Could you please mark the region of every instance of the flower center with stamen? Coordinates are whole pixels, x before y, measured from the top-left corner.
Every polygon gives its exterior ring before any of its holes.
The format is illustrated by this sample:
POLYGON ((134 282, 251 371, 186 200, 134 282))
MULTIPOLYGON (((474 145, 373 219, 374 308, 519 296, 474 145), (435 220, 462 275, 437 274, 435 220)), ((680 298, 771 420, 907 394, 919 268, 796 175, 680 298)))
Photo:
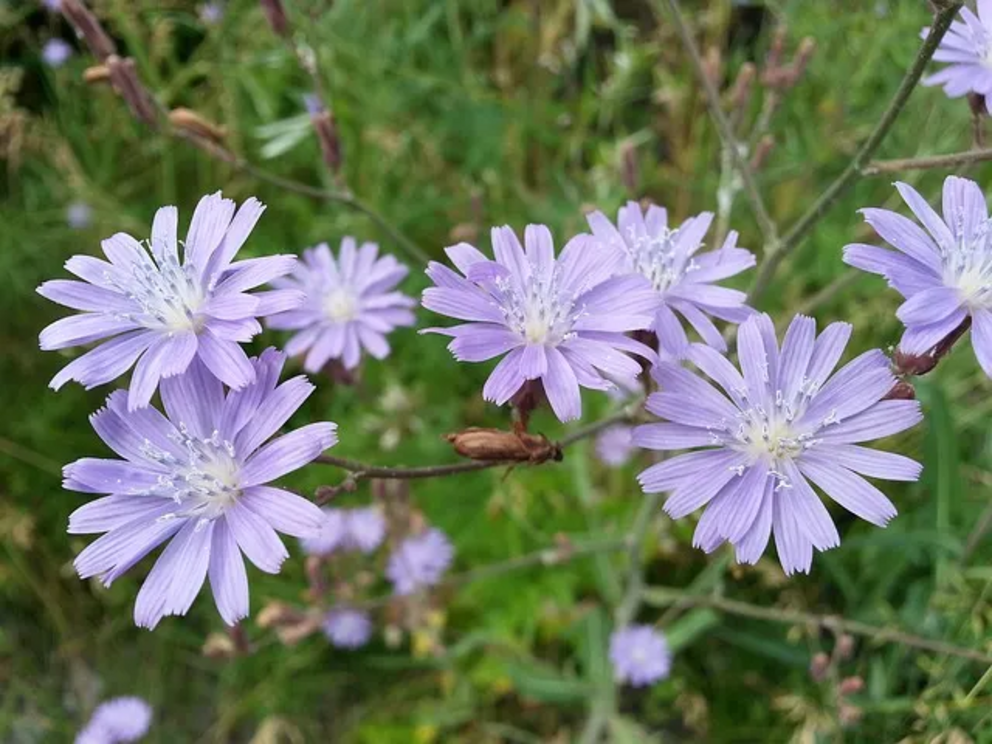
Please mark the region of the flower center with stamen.
POLYGON ((239 482, 239 464, 235 457, 235 450, 231 441, 221 440, 217 430, 207 439, 195 438, 183 424, 174 440, 183 447, 184 457, 178 458, 171 453, 159 450, 146 441, 146 456, 166 466, 168 473, 160 476, 156 493, 172 498, 179 507, 179 511, 167 516, 171 518, 180 517, 208 520, 216 518, 237 501, 241 494, 239 482))
POLYGON ((940 245, 945 285, 957 288, 962 302, 972 309, 985 309, 992 308, 992 247, 990 239, 992 235, 992 220, 987 220, 973 230, 969 240, 964 228, 964 215, 959 213, 950 225, 955 237, 955 242, 952 246, 940 245))
POLYGON ((658 293, 663 294, 672 286, 676 284, 689 272, 698 268, 691 259, 687 264, 685 255, 679 255, 675 248, 680 231, 662 228, 656 235, 639 234, 631 228, 627 230, 624 245, 632 269, 647 278, 658 293))
POLYGON ((528 344, 556 346, 569 337, 572 326, 577 317, 572 298, 564 297, 559 293, 555 276, 548 278, 530 276, 522 293, 515 283, 505 278, 498 278, 495 282, 502 295, 501 309, 507 325, 521 336, 528 344))
POLYGON ((348 289, 341 287, 329 291, 325 296, 323 303, 324 312, 331 321, 337 323, 343 323, 352 320, 357 316, 358 304, 355 297, 348 289))
POLYGON ((125 294, 141 308, 141 314, 127 315, 131 319, 149 329, 173 332, 198 331, 203 323, 199 312, 205 298, 201 283, 196 275, 196 269, 188 264, 182 267, 174 255, 163 256, 157 264, 149 254, 142 251, 143 262, 130 266, 130 275, 127 282, 110 281, 114 286, 125 294))

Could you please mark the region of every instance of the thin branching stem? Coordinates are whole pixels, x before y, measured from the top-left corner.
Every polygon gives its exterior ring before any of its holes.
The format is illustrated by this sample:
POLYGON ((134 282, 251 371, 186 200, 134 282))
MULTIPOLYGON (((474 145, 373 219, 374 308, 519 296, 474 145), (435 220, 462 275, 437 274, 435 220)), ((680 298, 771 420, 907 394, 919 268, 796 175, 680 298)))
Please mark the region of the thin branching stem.
MULTIPOLYGON (((744 150, 734 134, 733 129, 722 108, 719 94, 706 72, 701 55, 692 34, 683 16, 678 0, 665 0, 677 32, 690 60, 695 74, 703 90, 710 114, 714 121, 723 148, 729 152, 742 181, 744 191, 747 196, 766 245, 766 252, 773 252, 778 243, 777 228, 769 214, 744 150)), ((656 11, 659 3, 655 2, 656 11)))
POLYGON ((799 246, 812 229, 842 195, 852 186, 886 136, 904 107, 962 3, 955 2, 946 5, 937 12, 928 34, 910 67, 871 134, 859 149, 842 173, 834 180, 807 211, 795 223, 774 250, 768 252, 763 261, 749 293, 749 299, 753 302, 764 292, 782 261, 799 246))
POLYGON ((652 587, 644 590, 642 594, 645 603, 654 606, 705 607, 728 614, 790 625, 805 625, 829 630, 838 634, 844 633, 866 637, 880 643, 893 643, 934 653, 953 656, 984 664, 992 664, 992 655, 979 650, 962 647, 947 642, 915 635, 896 628, 880 627, 834 615, 823 615, 806 612, 763 607, 744 602, 711 595, 695 595, 679 589, 664 587, 652 587))
MULTIPOLYGON (((400 480, 444 477, 458 474, 503 466, 524 465, 529 463, 512 460, 482 461, 473 460, 450 464, 410 467, 397 467, 379 466, 345 458, 324 455, 317 458, 314 462, 322 464, 332 465, 348 471, 352 480, 369 479, 395 479, 400 480)), ((557 445, 563 448, 594 435, 611 426, 632 419, 633 410, 641 401, 636 403, 577 430, 561 439, 557 445)))
POLYGON ((905 171, 945 168, 982 162, 992 161, 992 148, 978 149, 942 155, 878 161, 872 161, 862 169, 862 175, 868 176, 905 171))

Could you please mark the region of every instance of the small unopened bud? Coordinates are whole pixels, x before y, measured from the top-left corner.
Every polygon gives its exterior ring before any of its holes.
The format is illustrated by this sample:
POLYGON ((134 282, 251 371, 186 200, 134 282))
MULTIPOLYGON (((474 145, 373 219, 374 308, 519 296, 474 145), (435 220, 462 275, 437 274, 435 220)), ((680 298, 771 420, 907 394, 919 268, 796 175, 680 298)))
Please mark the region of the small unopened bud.
POLYGON ((775 145, 775 140, 770 134, 766 134, 760 139, 755 148, 750 161, 750 167, 752 171, 757 172, 762 168, 775 145))
POLYGON ((277 628, 276 633, 282 643, 288 646, 294 645, 315 632, 320 628, 321 620, 316 614, 306 616, 296 623, 282 625, 277 628))
POLYGON ((843 679, 838 685, 837 691, 839 695, 846 696, 859 693, 864 689, 864 680, 858 676, 852 676, 843 679))
POLYGON ((639 190, 639 172, 635 145, 629 142, 625 142, 620 148, 621 170, 621 181, 630 196, 634 196, 639 190))
POLYGON ((850 659, 853 654, 855 646, 855 640, 850 634, 842 634, 837 639, 834 650, 834 655, 837 660, 845 660, 850 659))
POLYGON ((817 682, 821 682, 826 678, 830 665, 830 659, 827 654, 820 652, 813 657, 810 664, 809 671, 811 678, 817 682))
POLYGON ((911 383, 900 380, 895 383, 891 389, 882 399, 885 400, 913 400, 916 398, 915 389, 911 383))
POLYGON ((113 41, 105 32, 96 16, 85 6, 81 0, 62 0, 60 7, 64 16, 74 27, 78 35, 82 37, 94 56, 101 61, 116 53, 116 47, 113 41))
POLYGON ((336 175, 340 173, 342 162, 342 150, 336 127, 336 122, 332 112, 326 108, 316 95, 307 95, 304 100, 314 129, 320 145, 324 162, 332 173, 336 175))
POLYGON ((816 48, 816 41, 811 37, 805 37, 800 43, 793 61, 790 72, 791 84, 794 85, 804 75, 810 61, 816 48))
POLYGON ((86 68, 83 73, 83 79, 86 84, 96 84, 110 81, 110 71, 106 65, 101 64, 86 68))
POLYGON ((926 374, 936 367, 939 360, 932 353, 928 352, 921 354, 909 354, 897 349, 893 356, 893 359, 897 374, 901 374, 909 376, 920 376, 926 374))
POLYGON ((223 633, 215 633, 209 634, 201 649, 202 654, 208 658, 220 660, 232 659, 238 655, 236 646, 230 635, 223 633))
POLYGON ((138 76, 134 60, 130 58, 121 58, 116 55, 110 55, 106 60, 111 80, 116 91, 124 99, 132 113, 138 120, 152 127, 156 127, 158 118, 157 111, 150 95, 141 82, 138 76))
POLYGON ((840 722, 843 727, 850 727, 855 725, 861 720, 863 713, 859 707, 848 704, 844 704, 839 707, 838 716, 840 722))
POLYGON ((459 454, 469 459, 485 461, 507 461, 541 463, 551 460, 559 461, 563 458, 560 446, 550 441, 542 435, 534 435, 523 431, 512 432, 488 428, 471 427, 462 431, 444 436, 459 454))
POLYGON ((304 613, 283 602, 275 601, 266 605, 257 616, 256 623, 262 628, 270 628, 289 623, 295 623, 300 621, 304 617, 304 613))
POLYGON ((779 70, 783 55, 787 33, 787 28, 784 26, 779 26, 774 31, 767 55, 765 59, 763 77, 765 83, 764 76, 770 74, 774 75, 779 70))
POLYGON ((217 125, 207 120, 191 109, 179 107, 169 112, 169 120, 175 127, 186 130, 194 134, 221 144, 227 133, 226 128, 217 125))
POLYGON ((722 75, 722 57, 719 48, 715 46, 710 46, 706 51, 703 63, 703 69, 708 79, 716 86, 720 86, 722 75))
POLYGON ((284 37, 288 36, 289 30, 288 20, 283 6, 281 0, 260 0, 260 4, 268 22, 271 27, 276 34, 284 37))
POLYGON ((740 68, 736 79, 730 94, 730 106, 733 111, 737 111, 745 108, 749 103, 754 81, 756 76, 756 68, 754 64, 750 62, 746 62, 740 68))

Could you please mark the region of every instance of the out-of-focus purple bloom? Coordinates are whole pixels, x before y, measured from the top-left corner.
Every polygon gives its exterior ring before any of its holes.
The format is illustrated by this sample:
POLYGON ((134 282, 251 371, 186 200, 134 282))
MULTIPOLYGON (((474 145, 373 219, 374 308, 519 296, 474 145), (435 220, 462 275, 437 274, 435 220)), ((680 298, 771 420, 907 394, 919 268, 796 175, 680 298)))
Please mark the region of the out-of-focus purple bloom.
POLYGON ((642 367, 624 352, 631 352, 653 360, 653 351, 623 334, 628 331, 650 327, 659 302, 648 281, 639 275, 614 276, 623 255, 600 244, 587 234, 570 239, 556 259, 551 233, 544 225, 528 225, 524 237, 525 250, 510 227, 493 228, 492 239, 495 261, 489 259, 466 242, 445 249, 449 258, 465 277, 434 261, 426 271, 436 286, 423 291, 423 305, 434 312, 469 322, 452 327, 424 329, 454 338, 448 347, 458 361, 482 362, 504 354, 483 388, 483 398, 501 405, 507 402, 527 380, 540 379, 553 411, 562 422, 581 416, 580 386, 604 391, 614 388, 614 379, 632 388, 642 367))
POLYGON ((627 463, 635 450, 632 439, 632 427, 624 425, 614 425, 604 430, 597 436, 595 448, 597 456, 604 464, 614 467, 620 467, 627 463))
POLYGON ((340 648, 354 649, 363 646, 369 641, 372 631, 372 624, 367 614, 359 610, 348 608, 337 608, 330 610, 327 614, 323 624, 323 630, 326 636, 333 645, 340 648))
POLYGON ((293 274, 272 284, 284 290, 299 290, 307 297, 301 307, 272 316, 266 323, 273 329, 299 331, 286 343, 285 352, 293 357, 306 352, 304 367, 308 372, 316 373, 330 360, 339 358, 347 369, 353 369, 360 361, 362 349, 378 360, 384 358, 391 352, 385 336, 397 327, 414 325, 415 318, 410 308, 417 304, 414 299, 395 290, 395 286, 407 275, 408 269, 389 255, 378 257, 378 245, 365 242, 359 249, 354 238, 347 237, 342 240, 339 256, 335 259, 326 243, 305 251, 293 274))
POLYGON ((306 111, 312 116, 320 114, 325 111, 325 107, 319 96, 314 93, 308 93, 303 95, 303 101, 306 111))
POLYGON ((379 509, 372 507, 348 510, 344 515, 345 529, 345 542, 347 546, 364 553, 370 553, 380 546, 385 536, 386 528, 385 520, 379 509))
POLYGON ((141 698, 130 696, 112 699, 98 706, 85 728, 77 735, 76 744, 120 744, 138 741, 148 732, 152 717, 152 707, 141 698))
POLYGON ((218 379, 234 389, 241 389, 255 380, 255 369, 240 346, 262 330, 257 318, 299 306, 304 296, 294 289, 251 293, 246 292, 294 269, 296 257, 284 254, 231 263, 265 208, 252 197, 235 214, 235 204, 218 193, 201 199, 196 209, 184 245, 182 264, 179 258, 177 234, 178 211, 174 206, 158 209, 153 222, 150 241, 143 244, 121 232, 101 243, 109 262, 81 254, 66 261, 66 269, 85 281, 56 280, 43 283, 36 291, 52 301, 83 312, 57 321, 40 332, 40 345, 43 350, 57 350, 109 339, 64 367, 49 384, 56 390, 72 379, 89 388, 112 381, 135 365, 127 398, 130 410, 147 406, 160 382, 185 372, 194 359, 200 360, 218 379))
POLYGON ((346 535, 344 513, 341 509, 329 508, 321 509, 322 515, 320 527, 315 535, 300 540, 301 547, 307 555, 324 556, 330 554, 343 545, 346 535))
POLYGON ((324 516, 319 533, 312 537, 301 540, 301 546, 308 555, 328 555, 337 550, 355 550, 365 553, 371 553, 381 544, 385 536, 386 524, 381 512, 374 507, 347 510, 328 508, 321 510, 324 516))
POLYGON ((720 249, 699 254, 703 239, 713 219, 713 213, 705 212, 688 219, 675 229, 669 229, 666 209, 652 205, 644 213, 638 203, 631 201, 619 209, 617 227, 601 212, 589 213, 587 220, 596 238, 625 256, 620 271, 639 273, 650 281, 660 300, 652 325, 662 350, 668 358, 680 359, 689 342, 678 314, 692 326, 706 343, 721 351, 727 350, 723 338, 708 316, 736 323, 743 321, 752 313, 745 305, 746 293, 718 286, 713 283, 728 278, 755 266, 755 257, 750 251, 736 247, 737 233, 731 230, 720 249))
POLYGON ((637 687, 650 685, 669 676, 671 664, 671 655, 666 639, 662 633, 647 625, 632 625, 616 631, 611 635, 609 646, 609 657, 614 669, 615 680, 637 687))
POLYGON ((82 229, 88 227, 92 221, 92 208, 85 202, 77 201, 68 205, 66 209, 66 221, 70 228, 77 229, 82 229))
MULTIPOLYGON (((923 79, 922 85, 942 85, 945 92, 951 98, 963 96, 970 92, 984 96, 987 110, 992 114, 992 0, 977 0, 977 15, 966 7, 961 7, 960 20, 954 20, 933 56, 934 61, 949 63, 947 67, 923 79)), ((921 30, 921 38, 926 38, 930 30, 927 26, 921 30)))
POLYGON ((207 2, 200 5, 199 10, 199 16, 201 21, 206 25, 215 25, 221 22, 224 16, 225 10, 224 3, 217 1, 207 2))
POLYGON ((707 506, 694 534, 694 545, 710 553, 726 540, 734 545, 738 562, 754 564, 765 550, 772 532, 785 573, 809 572, 814 548, 823 551, 837 546, 841 541, 829 514, 807 478, 841 506, 870 523, 883 527, 898 512, 886 496, 861 476, 915 482, 922 466, 907 457, 862 447, 858 444, 901 432, 922 420, 918 402, 911 400, 882 400, 896 383, 887 357, 879 349, 865 352, 831 376, 852 332, 849 324, 831 323, 817 339, 814 319, 796 315, 779 349, 771 319, 762 313, 744 322, 739 328, 737 348, 743 376, 727 359, 708 346, 693 343, 685 356, 720 387, 721 392, 689 370, 664 362, 653 372, 663 391, 649 396, 647 410, 671 422, 642 425, 634 429, 634 444, 654 450, 708 448, 674 457, 644 470, 638 477, 645 493, 672 492, 663 509, 675 520, 707 506))
POLYGON ((220 382, 197 359, 185 374, 163 380, 161 391, 167 417, 153 407, 129 411, 123 390, 115 392, 90 421, 99 435, 123 460, 84 458, 64 467, 65 489, 110 495, 79 508, 69 517, 70 534, 106 533, 82 551, 73 563, 81 579, 97 576, 108 586, 160 544, 171 541, 154 564, 137 597, 134 616, 138 626, 153 628, 164 616, 186 614, 208 574, 216 605, 224 621, 231 625, 248 615, 248 584, 241 552, 262 571, 276 574, 288 554, 276 531, 298 537, 310 537, 320 529, 324 515, 311 501, 266 484, 307 464, 337 441, 336 424, 323 422, 308 425, 266 443, 315 389, 302 375, 276 386, 286 358, 271 348, 250 361, 255 381, 241 390, 224 393, 220 382))
POLYGON ((951 176, 945 180, 943 190, 943 219, 909 184, 895 183, 899 193, 924 227, 926 232, 908 218, 884 209, 862 209, 866 220, 884 240, 896 248, 898 252, 863 244, 850 244, 843 249, 845 262, 862 270, 881 275, 907 300, 898 308, 897 315, 907 328, 900 342, 900 350, 909 355, 924 355, 951 333, 970 315, 972 322, 972 342, 978 361, 987 375, 992 376, 992 228, 984 196, 979 186, 971 180, 951 176))
POLYGON ((41 55, 43 60, 49 67, 56 68, 64 64, 73 54, 73 47, 61 38, 54 38, 45 42, 41 55))
POLYGON ((453 560, 453 547, 445 535, 439 529, 433 528, 419 535, 406 538, 397 548, 390 557, 385 575, 393 584, 395 593, 401 595, 411 594, 422 588, 436 585, 453 560))
POLYGON ((48 10, 52 12, 57 12, 61 10, 61 0, 41 0, 41 4, 48 10))

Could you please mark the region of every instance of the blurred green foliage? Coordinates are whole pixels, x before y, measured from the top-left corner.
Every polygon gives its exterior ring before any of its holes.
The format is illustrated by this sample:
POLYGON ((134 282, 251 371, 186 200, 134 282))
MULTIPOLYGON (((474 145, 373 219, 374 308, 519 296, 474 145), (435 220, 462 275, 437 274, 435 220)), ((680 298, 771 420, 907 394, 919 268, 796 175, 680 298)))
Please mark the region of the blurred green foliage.
MULTIPOLYGON (((641 610, 642 622, 661 622, 678 649, 672 677, 647 691, 614 690, 603 654, 624 557, 618 554, 486 579, 442 596, 421 636, 382 636, 362 652, 334 652, 319 635, 286 648, 268 631, 245 624, 255 653, 224 662, 202 656, 204 639, 223 627, 205 594, 187 618, 166 620, 153 634, 132 627, 131 604, 148 561, 108 590, 74 578, 70 562, 86 541, 65 535, 66 516, 82 501, 60 488, 60 465, 103 450, 86 419, 109 391, 45 388, 66 356, 37 351, 36 333, 63 312, 32 291, 74 253, 95 253, 100 239, 122 229, 143 238, 156 206, 176 202, 187 219, 199 195, 219 189, 239 200, 255 194, 270 206, 245 250, 251 255, 294 250, 350 233, 393 245, 363 214, 276 188, 140 126, 108 87, 83 83, 84 49, 59 70, 42 66, 39 49, 49 37, 74 38, 66 24, 28 0, 0 1, 0 518, 0 740, 15 742, 69 742, 99 698, 140 693, 156 707, 150 742, 565 742, 576 738, 591 707, 610 707, 610 740, 756 742, 992 741, 992 683, 976 663, 865 641, 820 684, 807 671, 813 656, 835 644, 830 634, 695 611, 641 610), (76 200, 93 206, 94 224, 79 231, 66 226, 65 208, 76 200), (849 675, 867 683, 841 707, 834 686, 849 675)), ((547 222, 560 242, 583 228, 583 206, 613 211, 627 196, 651 198, 680 218, 715 206, 720 151, 698 87, 672 29, 640 0, 286 0, 296 44, 313 52, 338 123, 349 188, 432 255, 461 238, 486 246, 489 225, 547 222), (636 194, 624 189, 624 155, 636 165, 636 194)), ((735 567, 721 551, 709 558, 691 547, 692 520, 657 519, 645 557, 649 584, 720 592, 755 604, 841 615, 989 651, 992 548, 977 528, 991 513, 990 386, 964 347, 920 386, 927 422, 891 445, 927 465, 920 484, 886 486, 901 514, 884 532, 839 515, 843 546, 815 558, 812 575, 784 579, 773 554, 753 568, 735 567)), ((805 35, 818 43, 808 71, 770 124, 776 145, 759 177, 774 219, 787 226, 842 167, 879 115, 915 51, 918 30, 930 20, 924 2, 769 2, 760 30, 724 2, 685 3, 705 45, 719 50, 727 85, 744 59, 762 60, 773 26, 787 25, 790 50, 805 35)), ((230 0, 221 24, 207 27, 184 0, 95 0, 94 7, 164 105, 188 107, 227 129, 227 148, 282 176, 332 188, 300 101, 312 84, 285 43, 271 33, 255 0, 230 0)), ((609 472, 582 445, 560 465, 412 483, 412 500, 456 541, 459 570, 551 545, 557 532, 622 536, 638 507, 637 463, 609 472)), ((297 422, 330 418, 341 425, 340 454, 385 464, 446 462, 452 457, 439 435, 465 425, 505 425, 507 412, 483 404, 479 393, 489 365, 457 365, 437 338, 397 331, 389 360, 366 365, 358 387, 334 386, 326 377, 297 422)), ((843 273, 841 246, 868 236, 856 211, 861 205, 896 205, 887 178, 862 179, 783 266, 761 305, 780 323, 843 273)), ((881 150, 888 158, 955 151, 971 143, 968 105, 920 88, 881 150)), ((821 324, 840 318, 856 324, 851 353, 897 341, 896 294, 864 276, 814 309, 821 324)), ((303 561, 296 547, 280 577, 250 574, 254 613, 269 600, 303 601, 303 561)), ((754 221, 740 197, 730 219, 744 245, 762 253, 754 221)), ((287 480, 301 490, 339 481, 341 473, 315 465, 287 480)), ((932 199, 943 173, 905 175, 932 199)), ((605 397, 585 396, 587 420, 611 406, 605 397)), ((561 425, 542 414, 536 428, 558 437, 561 425)), ((416 294, 426 283, 415 265, 405 290, 416 294)), ((367 502, 366 485, 340 502, 367 502)), ((268 332, 254 348, 281 340, 268 332)), ((989 169, 969 172, 983 183, 989 169)))

